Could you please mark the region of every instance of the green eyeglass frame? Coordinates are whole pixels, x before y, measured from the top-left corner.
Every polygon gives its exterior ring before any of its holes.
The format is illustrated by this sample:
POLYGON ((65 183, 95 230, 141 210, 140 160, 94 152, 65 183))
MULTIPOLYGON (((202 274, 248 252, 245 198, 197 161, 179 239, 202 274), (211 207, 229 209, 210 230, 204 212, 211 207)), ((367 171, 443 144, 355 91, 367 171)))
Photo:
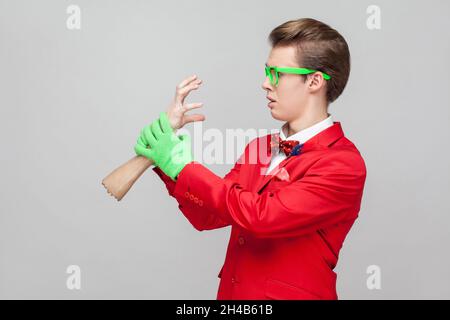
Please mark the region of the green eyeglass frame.
MULTIPOLYGON (((283 73, 296 74, 300 74, 304 75, 309 74, 316 72, 319 70, 315 70, 306 68, 283 67, 269 66, 265 66, 265 72, 266 76, 268 76, 272 85, 278 86, 278 78, 279 78, 278 74, 279 72, 283 73), (275 71, 275 81, 272 72, 272 70, 275 71)), ((324 80, 328 80, 332 78, 327 74, 323 72, 318 71, 322 73, 324 80)))

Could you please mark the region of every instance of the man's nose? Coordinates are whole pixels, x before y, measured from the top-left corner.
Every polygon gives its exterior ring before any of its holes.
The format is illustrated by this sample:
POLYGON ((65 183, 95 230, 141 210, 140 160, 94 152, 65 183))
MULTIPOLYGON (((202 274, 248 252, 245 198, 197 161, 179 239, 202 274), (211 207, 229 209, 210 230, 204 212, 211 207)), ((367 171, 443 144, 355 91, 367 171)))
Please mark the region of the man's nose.
POLYGON ((270 82, 270 80, 268 76, 267 75, 262 85, 262 89, 265 90, 269 90, 273 91, 274 89, 270 82))

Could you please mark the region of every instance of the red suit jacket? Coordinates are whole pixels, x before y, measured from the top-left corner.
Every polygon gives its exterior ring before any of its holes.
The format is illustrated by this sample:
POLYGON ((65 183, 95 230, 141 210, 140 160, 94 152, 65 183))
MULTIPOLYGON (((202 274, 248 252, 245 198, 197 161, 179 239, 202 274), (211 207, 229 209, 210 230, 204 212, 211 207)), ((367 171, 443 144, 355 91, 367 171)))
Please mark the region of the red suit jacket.
POLYGON ((305 142, 299 155, 287 157, 271 175, 264 175, 264 170, 269 167, 272 151, 270 146, 271 134, 256 138, 247 145, 244 152, 229 173, 221 178, 199 163, 194 161, 186 165, 180 173, 176 181, 172 180, 157 167, 152 168, 165 183, 170 195, 178 200, 179 208, 192 225, 199 231, 215 229, 231 225, 231 234, 224 263, 219 273, 220 283, 216 299, 337 299, 335 266, 344 240, 359 213, 366 176, 365 162, 354 144, 344 136, 340 122, 335 122, 332 126, 322 131, 305 142), (275 174, 282 171, 282 175, 275 174))

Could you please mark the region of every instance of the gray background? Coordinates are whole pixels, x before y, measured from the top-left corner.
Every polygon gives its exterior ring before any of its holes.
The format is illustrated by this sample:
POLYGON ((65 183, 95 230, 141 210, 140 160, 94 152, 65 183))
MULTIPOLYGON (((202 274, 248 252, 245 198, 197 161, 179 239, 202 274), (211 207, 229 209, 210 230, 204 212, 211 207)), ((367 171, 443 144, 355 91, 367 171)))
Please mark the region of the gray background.
MULTIPOLYGON (((271 118, 261 85, 264 80, 263 66, 270 51, 267 36, 274 27, 288 20, 311 17, 324 21, 341 32, 348 42, 352 57, 350 80, 344 93, 329 109, 336 121, 341 121, 345 133, 357 146, 365 159, 368 171, 360 216, 345 241, 338 265, 338 294, 341 299, 450 298, 449 219, 449 111, 449 24, 450 6, 448 1, 133 1, 81 0, 36 1, 0 0, 0 7, 0 214, 0 298, 86 298, 215 299, 219 279, 217 275, 224 260, 230 229, 197 232, 177 209, 177 201, 169 197, 163 184, 152 171, 146 172, 120 204, 106 193, 100 182, 107 173, 134 155, 133 146, 141 128, 155 118, 171 101, 176 85, 187 76, 196 72, 205 84, 189 96, 189 102, 204 102, 203 111, 207 118, 203 128, 277 129, 282 124, 271 118), (70 3, 81 6, 81 30, 66 29, 66 8, 70 3), (381 267, 382 290, 368 290, 366 269, 370 264, 381 267), (368 30, 366 9, 371 3, 381 7, 381 30, 368 30), (81 266, 81 290, 68 290, 66 268, 73 264, 81 266)), ((218 176, 227 173, 232 163, 208 165, 218 176)))

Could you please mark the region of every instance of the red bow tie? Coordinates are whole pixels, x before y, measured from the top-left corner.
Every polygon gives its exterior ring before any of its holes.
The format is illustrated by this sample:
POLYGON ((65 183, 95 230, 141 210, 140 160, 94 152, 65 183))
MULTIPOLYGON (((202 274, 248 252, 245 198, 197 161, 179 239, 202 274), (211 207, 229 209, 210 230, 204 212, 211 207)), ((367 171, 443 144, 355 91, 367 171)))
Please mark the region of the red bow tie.
MULTIPOLYGON (((278 145, 279 150, 282 150, 285 154, 287 156, 291 155, 292 152, 295 146, 299 145, 299 141, 295 140, 283 140, 280 138, 278 133, 275 133, 271 142, 271 147, 277 147, 278 145)), ((298 154, 299 149, 297 146, 296 150, 295 155, 298 154)), ((301 144, 300 147, 302 146, 301 144)))

